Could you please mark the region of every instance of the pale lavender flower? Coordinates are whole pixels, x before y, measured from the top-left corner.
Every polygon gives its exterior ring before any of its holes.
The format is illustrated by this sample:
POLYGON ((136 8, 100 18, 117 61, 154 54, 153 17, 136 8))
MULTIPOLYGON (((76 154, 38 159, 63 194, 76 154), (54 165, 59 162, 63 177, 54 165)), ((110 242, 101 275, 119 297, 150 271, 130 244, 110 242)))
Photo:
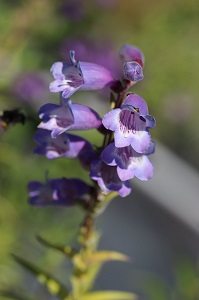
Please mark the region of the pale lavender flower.
POLYGON ((147 156, 155 152, 155 145, 152 141, 148 150, 145 154, 138 153, 130 146, 119 148, 115 147, 114 143, 109 144, 101 153, 101 159, 108 165, 113 166, 117 166, 117 171, 119 178, 123 181, 125 181, 133 178, 134 176, 141 180, 146 181, 152 178, 153 174, 153 166, 147 156))
POLYGON ((114 132, 114 139, 116 147, 125 147, 131 145, 136 152, 141 153, 145 153, 148 149, 151 141, 151 137, 148 130, 149 128, 153 128, 155 125, 155 119, 150 115, 148 115, 148 107, 144 99, 139 96, 132 93, 127 95, 123 104, 121 108, 117 108, 110 111, 103 117, 102 122, 105 127, 106 128, 114 132))
POLYGON ((99 186, 103 191, 108 192, 115 191, 119 193, 121 197, 125 197, 131 193, 131 187, 129 181, 121 181, 117 173, 117 168, 114 166, 109 166, 102 161, 100 160, 96 160, 91 164, 91 168, 90 177, 97 182, 99 186))
POLYGON ((46 129, 52 131, 51 136, 54 138, 65 131, 70 128, 70 127, 74 122, 74 117, 69 103, 64 105, 60 105, 49 103, 47 103, 41 107, 38 113, 39 117, 42 121, 38 126, 38 128, 46 129))
POLYGON ((87 130, 97 128, 101 125, 101 119, 99 115, 92 109, 86 106, 79 104, 71 103, 70 99, 65 99, 67 100, 60 105, 52 104, 48 103, 41 107, 39 111, 39 116, 42 121, 39 125, 38 128, 46 129, 52 131, 51 134, 52 138, 56 138, 60 134, 68 130, 87 130))
POLYGON ((85 62, 77 62, 75 59, 75 51, 70 51, 70 57, 71 63, 61 62, 57 62, 52 65, 51 70, 53 76, 55 80, 50 85, 50 92, 62 92, 62 96, 65 98, 69 98, 73 93, 80 89, 83 90, 95 90, 102 89, 107 86, 111 86, 114 81, 113 77, 109 70, 99 65, 91 63, 85 62))

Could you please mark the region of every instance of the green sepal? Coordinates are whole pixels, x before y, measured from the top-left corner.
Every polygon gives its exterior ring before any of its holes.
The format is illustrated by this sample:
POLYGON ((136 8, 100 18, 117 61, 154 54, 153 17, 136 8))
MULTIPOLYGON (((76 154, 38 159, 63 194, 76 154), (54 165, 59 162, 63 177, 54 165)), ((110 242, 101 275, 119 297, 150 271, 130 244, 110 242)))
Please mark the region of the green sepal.
POLYGON ((29 298, 25 297, 27 296, 20 295, 16 292, 14 291, 4 290, 0 290, 0 295, 6 298, 8 298, 16 300, 35 300, 32 298, 27 297, 29 298))
POLYGON ((116 261, 121 261, 125 262, 130 261, 130 258, 127 256, 121 253, 114 251, 98 251, 96 252, 91 254, 88 258, 88 264, 97 263, 102 263, 107 261, 118 260, 116 261))
POLYGON ((26 269, 31 273, 36 276, 37 280, 46 287, 49 292, 53 295, 55 295, 61 299, 63 299, 68 296, 69 293, 63 284, 62 284, 51 275, 46 272, 42 270, 36 266, 25 260, 13 254, 12 255, 16 262, 26 269))
POLYGON ((83 300, 94 300, 92 299, 99 300, 133 300, 137 299, 137 296, 135 294, 126 292, 114 291, 95 291, 97 292, 92 292, 88 294, 83 295, 80 299, 83 300))
POLYGON ((78 252, 76 251, 69 246, 66 246, 58 244, 53 243, 49 241, 48 241, 42 237, 38 235, 36 237, 39 243, 43 245, 44 246, 57 250, 61 252, 70 258, 71 258, 78 252))

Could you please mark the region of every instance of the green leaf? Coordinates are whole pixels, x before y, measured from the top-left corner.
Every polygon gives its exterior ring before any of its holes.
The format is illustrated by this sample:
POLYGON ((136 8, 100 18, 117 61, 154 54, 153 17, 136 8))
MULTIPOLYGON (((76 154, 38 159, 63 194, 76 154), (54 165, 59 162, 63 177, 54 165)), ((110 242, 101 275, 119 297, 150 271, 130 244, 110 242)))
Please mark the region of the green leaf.
POLYGON ((59 251, 63 253, 69 257, 72 258, 77 252, 69 246, 66 246, 58 244, 53 243, 49 241, 48 241, 42 237, 40 236, 35 237, 37 238, 38 242, 42 244, 42 245, 59 251))
POLYGON ((28 298, 25 296, 20 295, 14 291, 4 290, 0 290, 0 295, 4 297, 13 299, 18 300, 33 300, 33 298, 28 298))
POLYGON ((88 294, 82 296, 81 299, 82 300, 133 300, 137 299, 137 296, 135 294, 126 292, 114 291, 98 291, 96 292, 92 292, 88 294))
POLYGON ((68 294, 69 293, 63 285, 57 280, 52 276, 46 272, 42 270, 33 264, 13 254, 12 255, 17 263, 18 263, 23 267, 36 276, 37 280, 46 287, 49 292, 53 295, 60 297, 60 299, 64 299, 68 294))
POLYGON ((127 256, 121 253, 113 251, 98 251, 89 256, 89 264, 94 263, 100 263, 113 260, 121 261, 125 261, 126 262, 130 260, 131 259, 127 256))

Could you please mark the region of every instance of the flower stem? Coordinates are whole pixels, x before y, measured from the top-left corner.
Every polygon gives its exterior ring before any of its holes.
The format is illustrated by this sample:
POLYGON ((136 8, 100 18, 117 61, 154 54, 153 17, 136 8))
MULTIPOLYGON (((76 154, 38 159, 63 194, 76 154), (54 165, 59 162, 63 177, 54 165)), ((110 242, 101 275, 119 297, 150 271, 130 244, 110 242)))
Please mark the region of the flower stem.
POLYGON ((93 206, 88 211, 80 228, 79 233, 78 240, 81 246, 79 252, 74 256, 72 260, 74 265, 74 269, 72 277, 72 292, 66 300, 72 299, 74 300, 81 299, 81 296, 88 292, 92 287, 95 280, 99 272, 103 262, 96 261, 93 259, 94 255, 97 251, 98 241, 99 243, 100 234, 95 229, 95 222, 96 218, 107 206, 109 202, 119 194, 116 192, 112 192, 106 195, 100 192, 94 202, 93 206))

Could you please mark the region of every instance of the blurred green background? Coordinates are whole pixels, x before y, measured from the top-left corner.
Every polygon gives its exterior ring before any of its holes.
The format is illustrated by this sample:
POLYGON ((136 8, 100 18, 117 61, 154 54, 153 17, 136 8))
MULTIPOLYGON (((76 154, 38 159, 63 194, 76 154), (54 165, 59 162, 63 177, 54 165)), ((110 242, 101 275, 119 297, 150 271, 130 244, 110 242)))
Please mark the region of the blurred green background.
MULTIPOLYGON (((58 102, 58 95, 49 93, 48 86, 52 79, 49 71, 52 64, 59 60, 68 59, 68 52, 79 40, 84 45, 84 51, 89 53, 93 48, 93 62, 95 62, 95 53, 103 53, 104 58, 111 53, 115 59, 122 44, 127 43, 135 45, 142 49, 145 57, 144 80, 133 87, 133 91, 142 96, 148 103, 150 112, 157 119, 157 126, 153 131, 153 139, 160 141, 170 148, 195 168, 199 170, 199 133, 199 120, 198 116, 199 106, 198 96, 199 92, 198 76, 199 66, 199 40, 198 36, 199 22, 199 4, 197 0, 170 0, 166 1, 150 0, 99 1, 35 0, 0 0, 0 110, 17 108, 21 108, 27 116, 26 125, 16 124, 0 135, 0 287, 23 286, 21 277, 26 283, 27 275, 19 274, 20 268, 11 260, 10 253, 16 253, 31 260, 36 259, 37 263, 56 273, 61 277, 65 271, 65 267, 69 267, 63 260, 61 255, 55 254, 40 247, 35 240, 35 235, 39 233, 47 238, 54 237, 56 241, 71 243, 74 239, 83 215, 79 209, 73 207, 68 210, 50 208, 40 209, 29 206, 27 202, 27 181, 38 180, 44 181, 46 170, 51 178, 65 176, 74 177, 78 175, 89 179, 87 174, 80 169, 77 162, 62 159, 51 161, 33 154, 34 144, 33 137, 39 120, 37 116, 37 110, 44 102, 58 102)), ((90 96, 85 92, 79 92, 80 97, 98 102, 100 98, 95 99, 95 93, 90 96)), ((100 135, 88 133, 93 142, 99 143, 100 135)), ((39 287, 33 283, 32 293, 41 292, 39 287)), ((100 99, 101 110, 107 105, 105 100, 100 99)), ((43 299, 48 296, 42 295, 43 299)))

